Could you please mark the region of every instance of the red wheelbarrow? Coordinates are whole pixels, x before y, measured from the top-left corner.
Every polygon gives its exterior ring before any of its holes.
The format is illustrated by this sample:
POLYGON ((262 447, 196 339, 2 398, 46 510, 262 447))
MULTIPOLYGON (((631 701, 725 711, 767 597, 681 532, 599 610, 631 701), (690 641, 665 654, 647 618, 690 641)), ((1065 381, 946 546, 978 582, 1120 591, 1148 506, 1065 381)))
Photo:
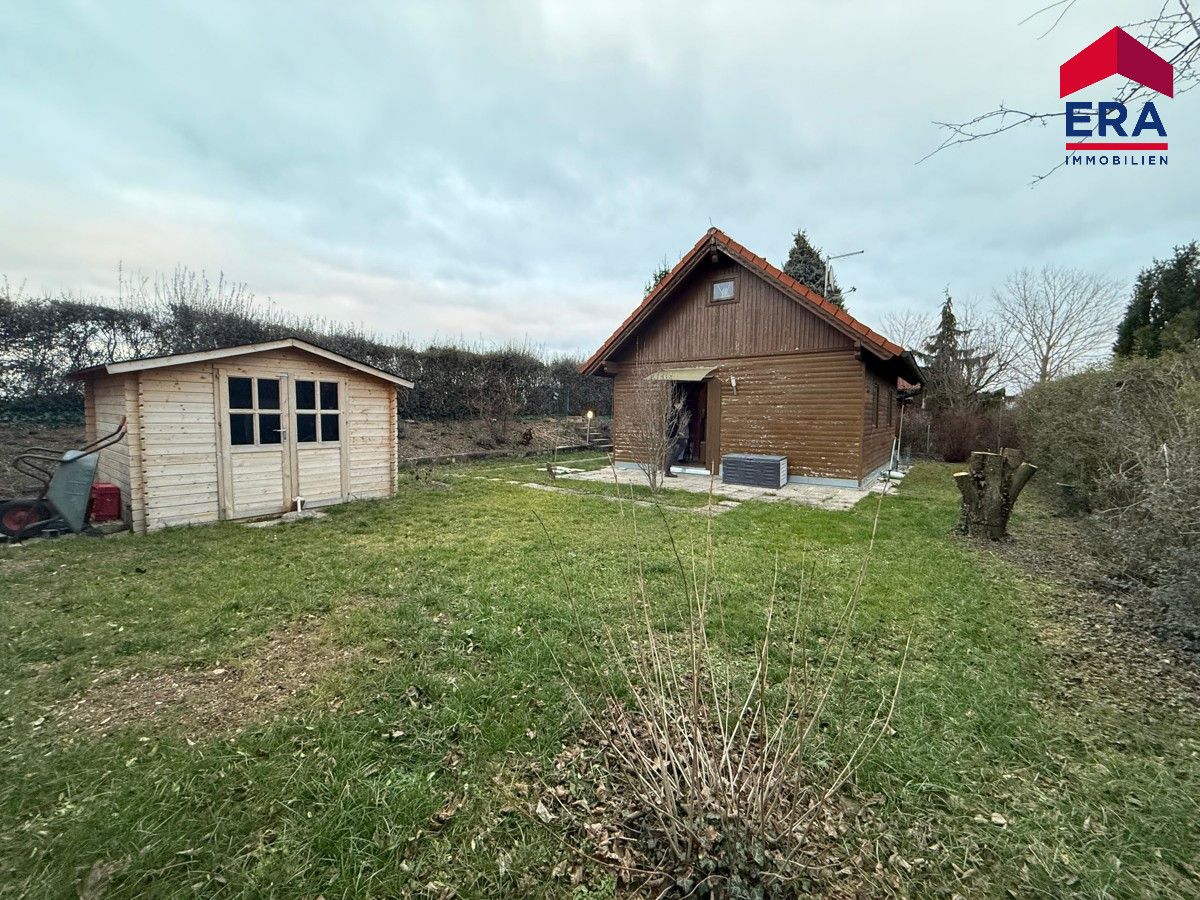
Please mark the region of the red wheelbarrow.
POLYGON ((19 498, 0 503, 0 532, 13 541, 37 534, 41 529, 59 527, 60 522, 73 533, 81 532, 86 522, 88 503, 99 460, 99 452, 121 441, 126 435, 126 421, 124 417, 115 431, 79 449, 61 452, 46 448, 31 448, 12 460, 12 468, 42 483, 42 489, 36 497, 19 498))

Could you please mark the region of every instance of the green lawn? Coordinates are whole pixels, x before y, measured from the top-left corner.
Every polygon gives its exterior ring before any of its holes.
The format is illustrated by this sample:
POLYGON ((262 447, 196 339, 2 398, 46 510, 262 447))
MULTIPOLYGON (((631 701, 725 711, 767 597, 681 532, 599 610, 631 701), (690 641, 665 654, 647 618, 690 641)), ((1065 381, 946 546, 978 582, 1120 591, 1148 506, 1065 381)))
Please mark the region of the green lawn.
MULTIPOLYGON (((573 739, 581 722, 554 659, 578 660, 581 627, 590 635, 621 614, 630 530, 628 511, 606 499, 546 493, 487 479, 543 480, 534 461, 465 465, 404 479, 398 497, 335 509, 324 519, 260 529, 231 524, 104 540, 71 539, 0 550, 0 895, 73 897, 97 862, 112 869, 103 896, 310 896, 415 895, 477 897, 602 896, 612 885, 600 874, 578 889, 549 873, 565 853, 557 835, 521 811, 506 785, 573 739), (105 735, 72 728, 59 716, 64 704, 113 670, 153 674, 179 667, 236 667, 273 636, 299 626, 320 632, 311 652, 336 661, 289 703, 226 733, 166 713, 105 735), (581 624, 571 613, 541 518, 587 604, 581 624)), ((1059 674, 1038 642, 1038 619, 1049 589, 947 534, 957 507, 946 467, 924 466, 883 502, 875 553, 853 629, 866 649, 852 663, 863 693, 890 677, 910 629, 914 638, 893 728, 857 777, 856 793, 882 796, 878 841, 887 872, 912 896, 1197 897, 1200 750, 1196 720, 1131 714, 1104 702, 1068 707, 1055 698, 1059 674)), ((722 639, 731 653, 751 657, 777 553, 784 605, 794 596, 803 563, 817 568, 812 641, 828 632, 860 562, 876 510, 873 498, 844 513, 749 502, 711 521, 726 612, 722 639)), ((658 516, 638 510, 647 579, 664 596, 676 589, 672 557, 658 516)), ((664 515, 685 548, 701 541, 710 520, 680 511, 664 515)))

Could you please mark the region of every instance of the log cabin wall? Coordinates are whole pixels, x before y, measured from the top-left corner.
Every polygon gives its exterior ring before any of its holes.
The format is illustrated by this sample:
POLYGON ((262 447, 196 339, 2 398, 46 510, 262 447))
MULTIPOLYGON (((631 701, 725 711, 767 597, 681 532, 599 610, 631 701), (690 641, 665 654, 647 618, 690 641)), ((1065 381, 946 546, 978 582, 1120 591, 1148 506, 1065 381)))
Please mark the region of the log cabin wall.
POLYGON ((869 474, 889 464, 898 418, 897 394, 894 377, 890 380, 867 365, 865 369, 863 407, 863 475, 869 474))
MULTIPOLYGON (((720 382, 720 453, 782 454, 788 457, 789 477, 859 479, 861 472, 863 424, 860 400, 864 390, 863 366, 851 349, 729 359, 696 360, 696 364, 718 366, 714 376, 720 382)), ((614 378, 614 452, 618 461, 638 462, 638 451, 627 436, 637 432, 628 415, 633 396, 643 376, 638 369, 622 369, 614 378)))
POLYGON ((653 407, 639 388, 649 374, 666 369, 704 369, 660 378, 702 378, 707 422, 698 448, 690 442, 688 460, 714 469, 722 455, 735 452, 787 454, 790 477, 803 480, 832 480, 860 485, 887 464, 898 420, 895 390, 898 372, 916 384, 922 377, 903 349, 802 287, 796 281, 715 228, 709 230, 581 368, 581 372, 614 378, 614 454, 620 463, 640 462, 636 439, 661 416, 633 414, 634 407, 653 407))
POLYGON ((669 366, 713 366, 720 386, 720 453, 786 454, 790 477, 857 480, 874 468, 881 446, 884 463, 890 450, 890 435, 873 428, 869 449, 864 444, 864 397, 873 393, 853 340, 741 265, 723 259, 717 265, 705 260, 679 284, 672 295, 613 356, 608 368, 614 375, 614 452, 618 461, 637 462, 640 454, 631 437, 638 429, 630 418, 637 386, 649 372, 669 366), (735 280, 735 301, 712 302, 712 283, 731 278, 735 280))

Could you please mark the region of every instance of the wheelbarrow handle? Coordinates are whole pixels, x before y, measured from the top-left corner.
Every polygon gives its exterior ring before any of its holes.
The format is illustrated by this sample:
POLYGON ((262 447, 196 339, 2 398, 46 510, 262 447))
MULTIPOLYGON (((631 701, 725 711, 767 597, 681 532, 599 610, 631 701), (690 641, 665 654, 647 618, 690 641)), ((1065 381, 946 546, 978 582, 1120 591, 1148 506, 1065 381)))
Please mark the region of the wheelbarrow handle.
POLYGON ((37 464, 39 462, 48 463, 57 462, 58 457, 22 454, 11 461, 11 467, 16 471, 40 483, 41 489, 39 496, 44 495, 49 485, 53 470, 37 464))
MULTIPOLYGON (((63 462, 63 451, 50 448, 36 447, 26 450, 11 461, 11 468, 42 483, 42 494, 47 490, 55 469, 63 462)), ((125 437, 127 432, 127 420, 123 416, 116 430, 79 449, 79 456, 91 455, 117 443, 125 437)))
POLYGON ((116 429, 111 433, 81 448, 80 451, 83 454, 90 454, 104 449, 117 443, 125 437, 127 432, 127 418, 123 416, 116 429))

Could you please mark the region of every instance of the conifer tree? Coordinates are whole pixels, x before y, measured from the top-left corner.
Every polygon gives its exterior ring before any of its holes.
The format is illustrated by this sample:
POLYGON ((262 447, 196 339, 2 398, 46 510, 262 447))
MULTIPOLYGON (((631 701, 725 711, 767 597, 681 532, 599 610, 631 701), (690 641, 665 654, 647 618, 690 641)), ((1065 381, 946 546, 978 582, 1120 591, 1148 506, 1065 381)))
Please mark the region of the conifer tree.
POLYGON ((793 245, 782 268, 784 272, 836 305, 844 307, 844 298, 831 269, 827 289, 825 283, 827 264, 819 249, 812 244, 803 229, 795 232, 793 245))
POLYGON ((671 268, 664 259, 660 266, 655 269, 644 288, 643 298, 649 295, 670 272, 671 268))
POLYGON ((968 409, 977 405, 981 399, 980 388, 984 382, 994 354, 981 351, 968 343, 970 330, 960 327, 953 309, 953 301, 948 289, 941 308, 938 328, 927 340, 922 351, 916 353, 926 375, 925 392, 927 405, 933 409, 968 409))
POLYGON ((1200 243, 1194 242, 1175 248, 1175 256, 1168 260, 1158 260, 1140 273, 1119 329, 1114 351, 1116 355, 1156 357, 1165 350, 1178 350, 1200 339, 1200 243))

